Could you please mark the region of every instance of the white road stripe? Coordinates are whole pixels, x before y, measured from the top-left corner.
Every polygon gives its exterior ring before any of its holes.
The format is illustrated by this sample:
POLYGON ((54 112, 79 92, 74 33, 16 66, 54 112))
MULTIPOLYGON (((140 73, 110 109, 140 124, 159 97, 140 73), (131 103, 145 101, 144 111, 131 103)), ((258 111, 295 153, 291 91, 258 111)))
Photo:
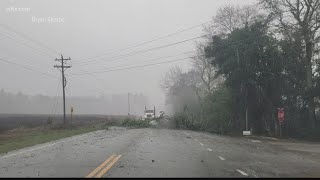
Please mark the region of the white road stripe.
POLYGON ((220 159, 224 161, 226 159, 220 156, 218 156, 220 159))
POLYGON ((212 151, 212 149, 208 148, 207 149, 208 151, 212 151))
POLYGON ((245 176, 247 176, 249 175, 244 172, 238 169, 236 170, 241 174, 245 176))
POLYGON ((199 144, 202 146, 205 144, 201 143, 199 144))
POLYGON ((197 141, 197 139, 195 139, 193 140, 197 141))
POLYGON ((0 157, 0 159, 2 159, 6 158, 20 154, 26 153, 32 151, 39 149, 46 148, 44 147, 49 147, 57 144, 69 141, 75 139, 79 138, 83 136, 88 135, 86 134, 79 136, 68 139, 64 141, 62 141, 56 140, 60 142, 57 142, 50 144, 42 146, 27 150, 12 154, 5 156, 0 157))

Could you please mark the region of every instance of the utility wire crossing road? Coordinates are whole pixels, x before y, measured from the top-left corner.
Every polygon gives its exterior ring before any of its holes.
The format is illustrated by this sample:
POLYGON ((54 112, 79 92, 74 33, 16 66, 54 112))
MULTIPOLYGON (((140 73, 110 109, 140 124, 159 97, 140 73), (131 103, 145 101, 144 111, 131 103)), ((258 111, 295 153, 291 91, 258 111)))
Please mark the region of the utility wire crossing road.
POLYGON ((255 140, 244 138, 237 138, 213 135, 213 134, 181 130, 155 129, 128 129, 117 127, 113 127, 108 130, 102 130, 43 144, 19 150, 0 156, 0 177, 84 177, 89 178, 112 177, 320 177, 320 158, 318 150, 311 153, 294 151, 273 144, 274 140, 255 140))

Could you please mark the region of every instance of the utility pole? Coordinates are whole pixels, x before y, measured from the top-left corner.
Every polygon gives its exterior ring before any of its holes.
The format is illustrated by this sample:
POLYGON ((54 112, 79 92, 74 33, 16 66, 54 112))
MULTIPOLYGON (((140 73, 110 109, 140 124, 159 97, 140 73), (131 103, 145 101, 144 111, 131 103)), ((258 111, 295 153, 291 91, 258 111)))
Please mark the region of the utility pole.
POLYGON ((129 100, 130 96, 130 93, 128 93, 128 115, 130 115, 130 98, 129 100))
POLYGON ((69 68, 71 68, 71 66, 69 66, 65 65, 65 61, 71 60, 70 56, 68 59, 64 59, 62 55, 61 54, 61 59, 57 59, 56 57, 55 61, 60 61, 61 63, 61 65, 55 65, 54 67, 59 69, 61 71, 62 75, 62 80, 63 96, 63 111, 64 115, 63 116, 63 121, 65 127, 66 124, 66 117, 65 100, 65 95, 66 79, 64 73, 65 70, 69 68))
MULTIPOLYGON (((248 99, 248 93, 246 89, 245 106, 246 106, 245 115, 245 119, 246 131, 248 131, 248 101, 247 97, 248 99)), ((240 67, 240 59, 238 47, 236 49, 237 62, 239 69, 240 67)), ((240 91, 244 90, 243 89, 243 84, 244 83, 240 82, 240 86, 241 90, 240 91)), ((252 133, 251 131, 250 133, 252 133)))

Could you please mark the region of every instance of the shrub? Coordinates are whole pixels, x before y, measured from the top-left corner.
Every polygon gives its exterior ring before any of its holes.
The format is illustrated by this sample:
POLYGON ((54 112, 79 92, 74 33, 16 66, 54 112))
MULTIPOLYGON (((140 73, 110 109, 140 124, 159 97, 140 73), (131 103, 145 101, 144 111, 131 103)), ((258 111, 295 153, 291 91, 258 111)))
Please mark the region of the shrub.
POLYGON ((121 124, 123 126, 128 127, 141 128, 145 128, 150 127, 150 121, 148 120, 137 120, 129 118, 127 118, 123 120, 121 124))

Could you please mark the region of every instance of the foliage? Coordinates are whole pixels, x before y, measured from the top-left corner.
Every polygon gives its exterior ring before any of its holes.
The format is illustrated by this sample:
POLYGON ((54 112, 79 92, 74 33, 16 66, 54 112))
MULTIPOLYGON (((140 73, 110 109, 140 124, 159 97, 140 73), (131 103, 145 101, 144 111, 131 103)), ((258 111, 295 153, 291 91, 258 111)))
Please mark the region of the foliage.
POLYGON ((210 97, 208 97, 206 103, 204 111, 206 115, 206 126, 205 130, 209 131, 210 132, 214 132, 220 134, 224 134, 228 132, 230 132, 231 128, 232 117, 231 110, 231 103, 232 101, 231 96, 231 92, 228 88, 224 87, 222 87, 222 88, 218 90, 210 97))
POLYGON ((251 26, 236 30, 229 34, 227 38, 222 38, 218 36, 213 37, 211 44, 206 48, 206 55, 213 58, 212 64, 219 68, 218 73, 223 74, 226 78, 225 85, 231 89, 234 98, 236 99, 232 113, 241 117, 239 124, 243 129, 245 116, 244 112, 248 109, 253 117, 261 121, 252 123, 253 128, 259 133, 262 133, 263 129, 262 125, 263 117, 272 114, 272 111, 279 105, 280 101, 281 86, 280 82, 282 77, 282 58, 280 57, 280 53, 276 45, 276 40, 268 35, 268 31, 267 25, 262 22, 257 22, 251 26), (234 42, 242 42, 240 43, 232 43, 234 42))
POLYGON ((197 46, 197 54, 193 59, 193 68, 187 72, 177 71, 167 84, 167 95, 171 103, 180 107, 174 109, 175 114, 174 119, 177 127, 201 130, 217 133, 241 133, 246 127, 246 117, 248 121, 248 125, 254 134, 279 135, 279 125, 277 119, 277 108, 285 107, 285 122, 282 126, 283 130, 283 135, 298 138, 313 138, 320 137, 319 128, 319 112, 316 118, 312 117, 320 110, 320 74, 319 57, 315 54, 319 53, 320 1, 302 1, 296 0, 293 4, 291 1, 261 0, 260 4, 266 7, 268 15, 264 15, 249 7, 234 7, 228 6, 220 9, 215 17, 211 29, 205 26, 205 31, 211 31, 211 37, 197 46), (289 13, 288 17, 281 16, 287 11, 289 13), (241 14, 247 17, 242 21, 241 14), (218 81, 219 76, 224 78, 218 81), (276 18, 280 23, 275 23, 276 18), (192 96, 194 101, 190 101, 192 96), (218 32, 214 31, 215 27, 218 32))
POLYGON ((123 120, 121 124, 123 126, 128 127, 141 128, 145 128, 150 127, 150 120, 138 120, 130 118, 127 118, 123 120))
MULTIPOLYGON (((269 14, 273 19, 273 24, 277 33, 281 35, 280 39, 285 41, 287 46, 296 46, 296 49, 287 49, 292 54, 296 55, 296 61, 290 61, 294 64, 298 65, 297 71, 301 73, 299 76, 293 77, 303 81, 297 85, 298 88, 303 87, 302 89, 299 89, 298 97, 298 101, 302 102, 301 104, 307 107, 308 114, 304 120, 303 124, 309 126, 310 130, 315 132, 311 132, 316 135, 317 129, 316 111, 319 107, 317 95, 318 85, 318 80, 319 71, 318 67, 319 62, 316 54, 319 53, 320 33, 320 1, 294 0, 290 1, 286 0, 260 0, 260 4, 271 14, 269 14)), ((294 71, 296 67, 291 67, 288 71, 294 71)), ((284 57, 291 59, 290 55, 284 57)), ((286 49, 283 49, 285 53, 286 49)))
POLYGON ((190 129, 195 130, 203 130, 203 125, 199 120, 195 119, 196 117, 191 114, 187 112, 178 112, 180 113, 175 113, 172 119, 175 124, 175 127, 179 129, 182 128, 190 129))
POLYGON ((183 128, 195 130, 200 130, 218 133, 220 134, 225 133, 229 131, 231 127, 230 126, 232 119, 230 112, 231 102, 231 95, 228 89, 224 87, 220 89, 210 97, 206 97, 206 101, 204 104, 204 113, 207 115, 201 120, 199 115, 193 111, 191 111, 186 107, 183 112, 175 113, 172 119, 174 122, 176 128, 183 128))

